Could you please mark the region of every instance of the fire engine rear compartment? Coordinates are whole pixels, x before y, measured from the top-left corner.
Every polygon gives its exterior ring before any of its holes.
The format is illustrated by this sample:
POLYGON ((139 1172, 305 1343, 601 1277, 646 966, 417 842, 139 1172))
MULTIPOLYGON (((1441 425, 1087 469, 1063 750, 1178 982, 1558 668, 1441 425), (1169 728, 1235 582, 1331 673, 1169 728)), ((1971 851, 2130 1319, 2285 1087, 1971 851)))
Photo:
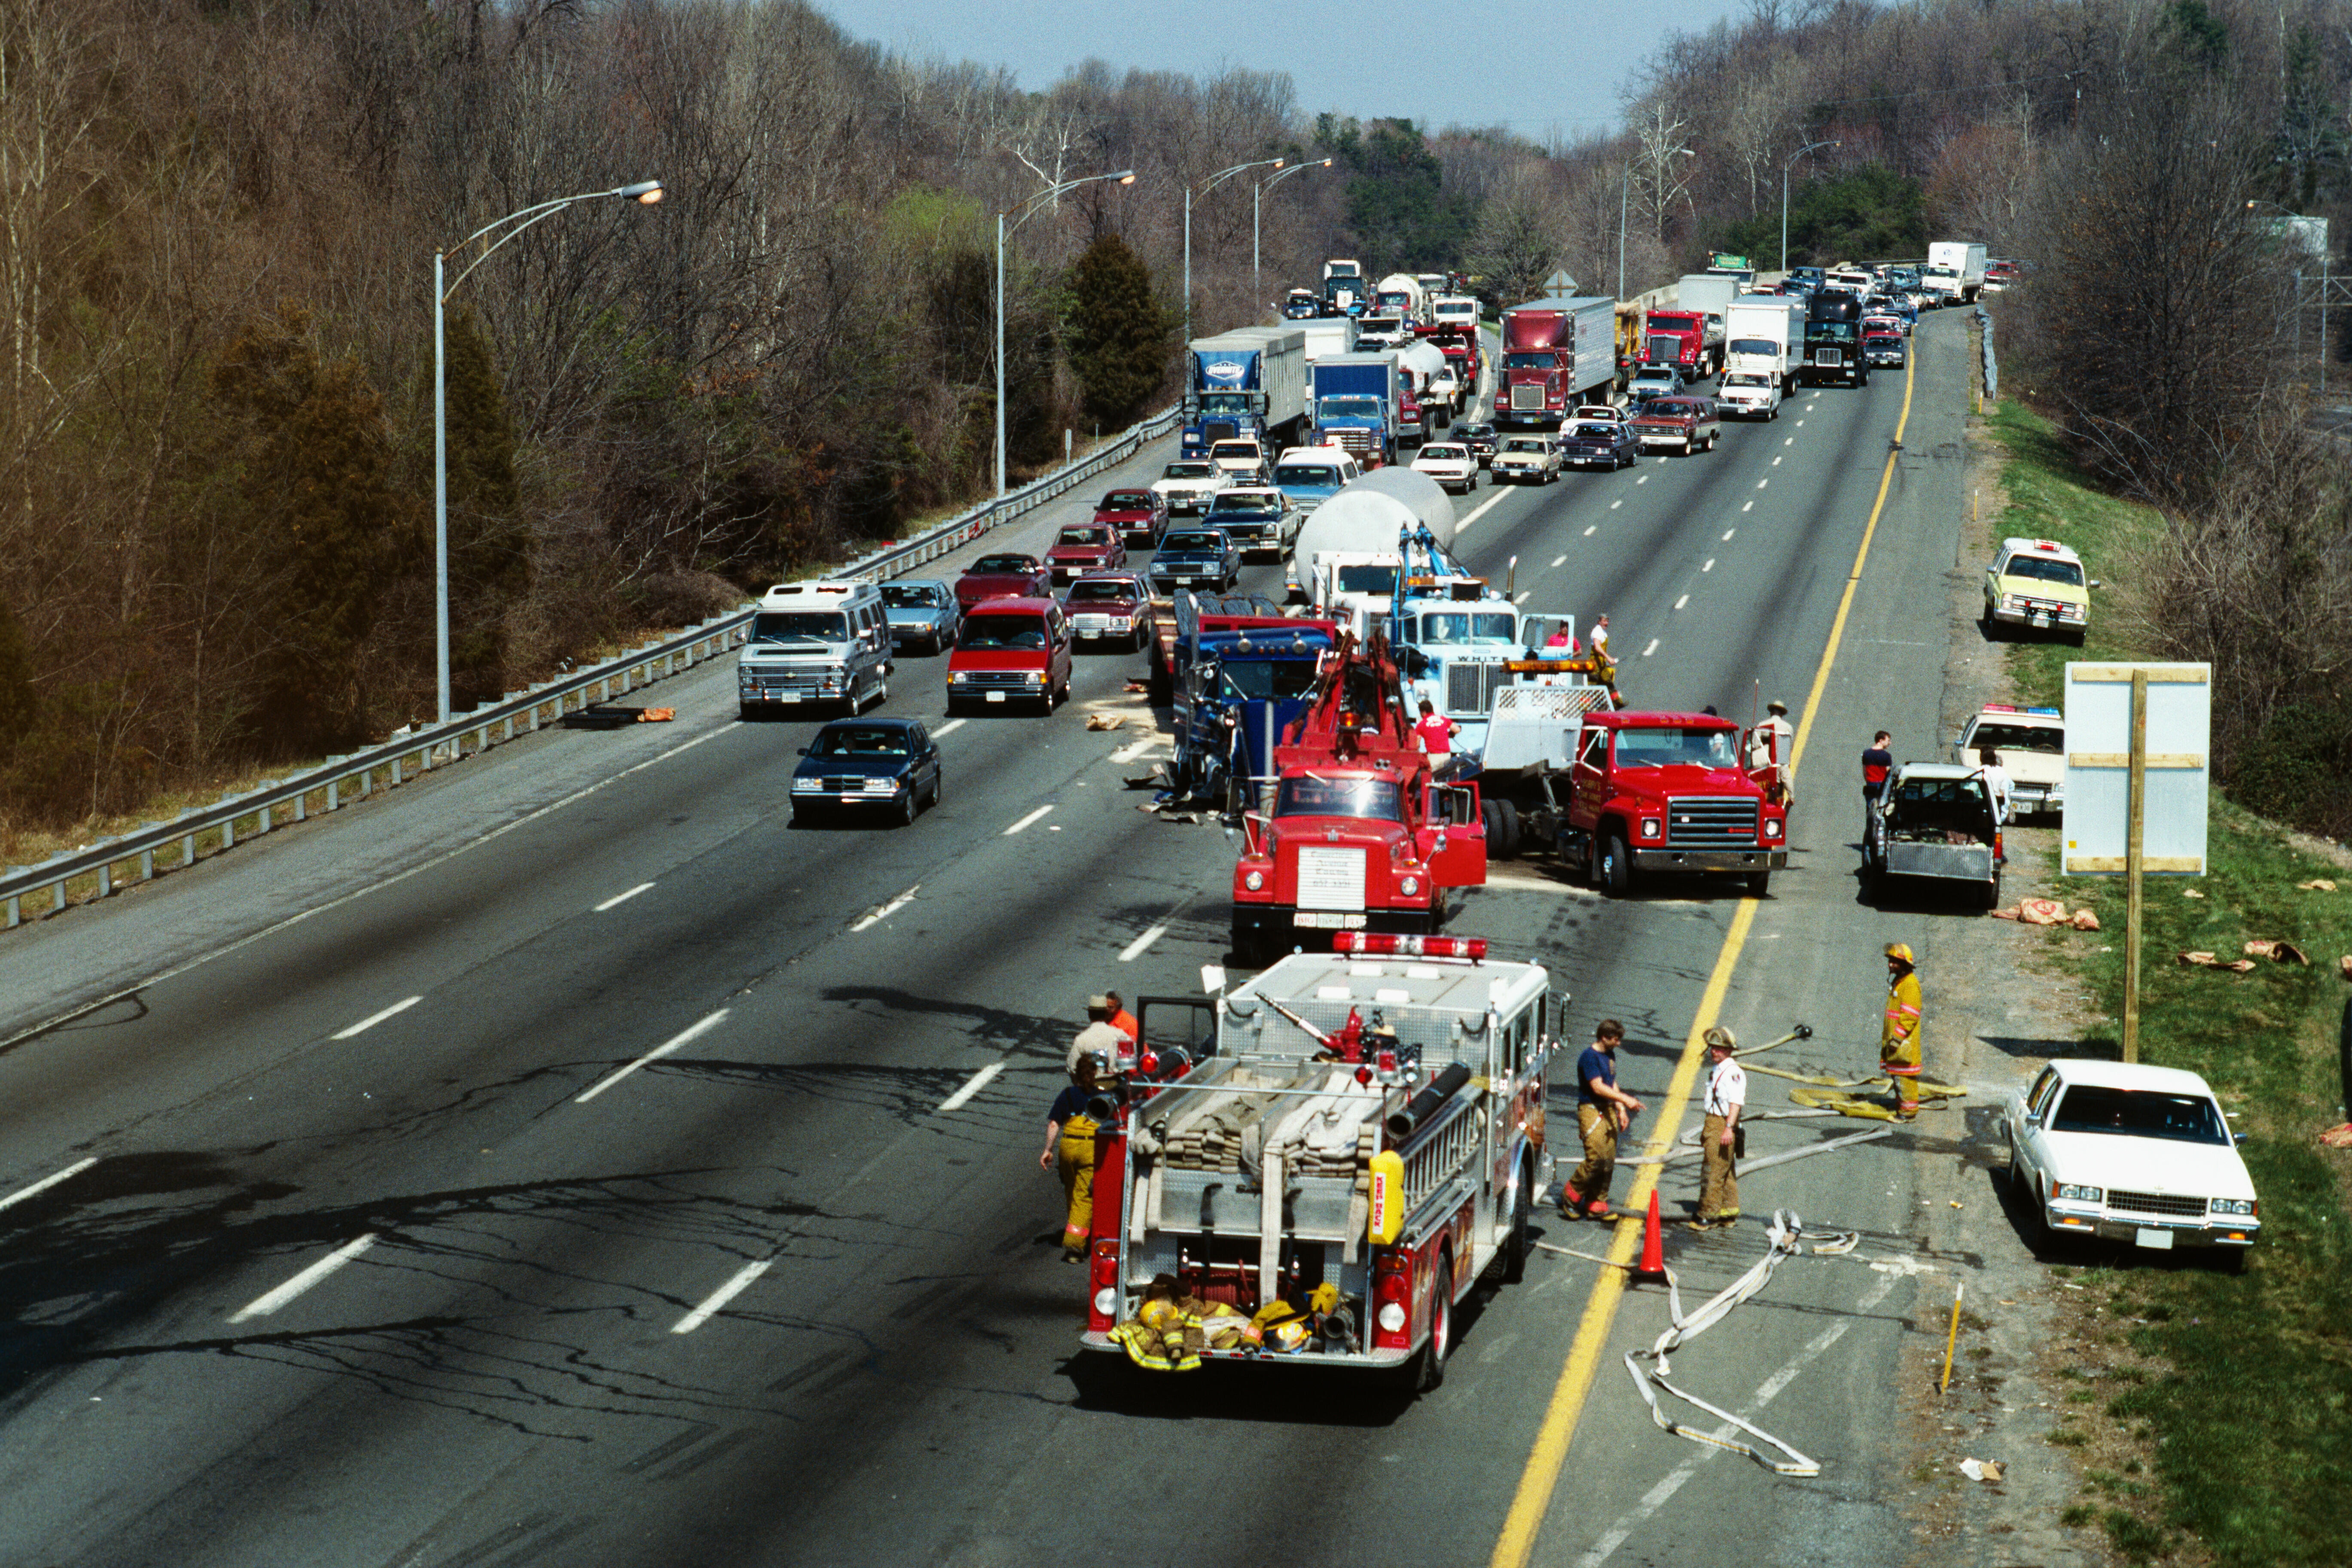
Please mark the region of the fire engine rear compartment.
MULTIPOLYGON (((1175 1275, 1183 1292, 1249 1312, 1335 1284, 1352 1321, 1352 1337, 1270 1358, 1381 1367, 1407 1361, 1429 1336, 1431 1277, 1444 1249, 1454 1268, 1444 1284, 1451 1302, 1498 1256, 1532 1167, 1529 1137, 1514 1113, 1531 1075, 1539 1101, 1545 973, 1535 966, 1368 960, 1337 954, 1289 957, 1220 1003, 1220 1054, 1133 1107, 1118 1203, 1116 1322, 1125 1320, 1156 1275, 1175 1275), (1339 1036, 1353 1010, 1367 1032, 1377 1022, 1396 1030, 1399 1068, 1418 1062, 1413 1082, 1359 1082, 1357 1063, 1314 1060, 1323 1044, 1276 1008, 1276 1001, 1327 1036, 1339 1036), (1386 1152, 1402 1165, 1403 1221, 1391 1247, 1371 1243, 1374 1157, 1386 1152), (1381 1270, 1404 1279, 1409 1265, 1413 1297, 1402 1332, 1377 1332, 1381 1270), (1427 1091, 1458 1062, 1460 1086, 1433 1103, 1427 1091)), ((1256 1352, 1209 1350, 1208 1358, 1244 1359, 1256 1352)), ((1084 1335, 1087 1348, 1111 1347, 1099 1330, 1084 1335)))

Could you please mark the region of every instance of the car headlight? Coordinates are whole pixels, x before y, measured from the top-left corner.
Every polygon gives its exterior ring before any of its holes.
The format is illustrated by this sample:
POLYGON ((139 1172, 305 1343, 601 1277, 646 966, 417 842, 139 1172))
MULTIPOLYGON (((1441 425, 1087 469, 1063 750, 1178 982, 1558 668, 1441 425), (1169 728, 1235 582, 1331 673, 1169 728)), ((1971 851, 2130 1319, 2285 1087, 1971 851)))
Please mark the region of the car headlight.
POLYGON ((1263 891, 1266 879, 1262 872, 1252 870, 1244 874, 1243 880, 1244 888, 1251 892, 1263 891))
POLYGON ((1108 630, 1126 631, 1133 629, 1134 618, 1130 616, 1112 616, 1108 618, 1108 630))
POLYGON ((1040 670, 1033 670, 1025 673, 1026 678, 1029 684, 1043 685, 1046 680, 1046 672, 1040 670))
POLYGON ((1417 895, 1420 884, 1417 876, 1406 875, 1399 879, 1398 886, 1401 893, 1407 896, 1417 895))
POLYGON ((1646 841, 1661 839, 1663 823, 1658 819, 1644 819, 1640 825, 1640 837, 1646 841))
POLYGON ((2074 1184, 2057 1184, 2053 1196, 2058 1200, 2096 1205, 2103 1201, 2104 1190, 2097 1186, 2074 1184))
POLYGON ((957 685, 963 684, 969 681, 971 673, 967 671, 958 670, 951 670, 949 674, 950 685, 957 685))
POLYGON ((803 778, 795 777, 791 783, 791 791, 795 794, 822 792, 822 785, 819 779, 813 778, 803 778))
POLYGON ((2242 1200, 2214 1198, 2209 1204, 2210 1213, 2251 1216, 2258 1214, 2258 1203, 2254 1200, 2242 1200))
POLYGON ((901 785, 899 780, 888 778, 868 778, 863 781, 862 788, 864 794, 894 794, 901 785))

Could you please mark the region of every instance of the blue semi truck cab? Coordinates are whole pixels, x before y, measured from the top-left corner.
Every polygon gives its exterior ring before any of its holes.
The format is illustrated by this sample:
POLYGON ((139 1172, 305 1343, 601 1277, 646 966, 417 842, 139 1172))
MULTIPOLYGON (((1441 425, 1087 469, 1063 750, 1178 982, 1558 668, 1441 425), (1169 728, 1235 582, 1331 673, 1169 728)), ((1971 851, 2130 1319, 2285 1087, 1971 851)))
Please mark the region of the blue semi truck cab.
POLYGON ((1272 748, 1284 728, 1303 712, 1322 655, 1336 645, 1339 629, 1330 622, 1286 616, 1268 601, 1205 601, 1185 592, 1177 596, 1173 663, 1174 794, 1182 799, 1233 811, 1255 807, 1262 785, 1272 778, 1272 748))
POLYGON ((1343 447, 1364 467, 1394 463, 1403 386, 1393 352, 1360 352, 1325 357, 1311 365, 1311 412, 1315 444, 1343 447))

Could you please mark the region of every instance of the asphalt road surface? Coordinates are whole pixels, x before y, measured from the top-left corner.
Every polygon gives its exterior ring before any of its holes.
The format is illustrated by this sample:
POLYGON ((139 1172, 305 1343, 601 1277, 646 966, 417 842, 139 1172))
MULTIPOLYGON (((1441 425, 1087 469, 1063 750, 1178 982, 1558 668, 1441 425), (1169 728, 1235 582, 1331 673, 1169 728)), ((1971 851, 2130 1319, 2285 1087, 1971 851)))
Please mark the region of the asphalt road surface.
MULTIPOLYGON (((1072 704, 1050 718, 991 715, 945 728, 945 801, 910 829, 793 829, 783 783, 814 723, 740 724, 723 664, 666 684, 676 724, 547 734, 0 943, 0 1220, 6 1292, 0 1563, 204 1568, 1055 1562, 1104 1552, 1125 1563, 1895 1563, 1910 1547, 1892 1507, 1893 1398, 1916 1283, 1899 1269, 1807 1255, 1674 1363, 1676 1381, 1819 1458, 1820 1477, 1793 1480, 1655 1429, 1618 1361, 1666 1326, 1663 1291, 1597 1290, 1598 1263, 1543 1251, 1522 1285, 1483 1289, 1462 1315, 1446 1385, 1416 1404, 1351 1377, 1265 1365, 1146 1380, 1075 1356, 1081 1281, 1057 1260, 1057 1186, 1037 1166, 1044 1116, 1087 993, 1190 994, 1226 946, 1231 846, 1220 830, 1156 819, 1123 782, 1163 753, 1122 655, 1083 659, 1072 704)), ((1659 1121, 1703 1013, 1759 1041, 1804 1019, 1818 1035, 1768 1060, 1811 1071, 1873 1069, 1885 940, 1911 940, 1934 987, 1937 915, 1881 916, 1855 895, 1856 753, 1883 725, 1907 758, 1937 755, 1945 574, 1954 568, 1967 355, 1958 316, 1922 324, 1915 375, 1802 393, 1776 423, 1727 428, 1717 452, 1469 499, 1459 553, 1543 608, 1609 613, 1633 703, 1749 715, 1776 695, 1805 720, 1791 864, 1754 904, 1727 887, 1664 882, 1609 903, 1532 862, 1501 864, 1453 925, 1546 964, 1572 996, 1570 1048, 1604 1015, 1629 1025, 1621 1076, 1659 1121)), ((1762 1254, 1762 1216, 1784 1206, 1895 1262, 1916 1249, 1915 1159, 1957 1132, 1929 1118, 1917 1131, 1749 1176, 1735 1235, 1668 1239, 1689 1306, 1762 1254)), ((943 718, 940 661, 902 662, 887 711, 943 718)), ((1794 1120, 1757 1125, 1750 1158, 1854 1128, 1794 1120)), ((976 549, 1041 546, 1076 500, 994 534, 976 549)), ((1619 1238, 1550 1218, 1544 1239, 1596 1255, 1619 1238)), ((1670 1219, 1696 1197, 1687 1161, 1662 1180, 1670 1219)), ((1102 486, 1155 475, 1165 443, 1102 486)))

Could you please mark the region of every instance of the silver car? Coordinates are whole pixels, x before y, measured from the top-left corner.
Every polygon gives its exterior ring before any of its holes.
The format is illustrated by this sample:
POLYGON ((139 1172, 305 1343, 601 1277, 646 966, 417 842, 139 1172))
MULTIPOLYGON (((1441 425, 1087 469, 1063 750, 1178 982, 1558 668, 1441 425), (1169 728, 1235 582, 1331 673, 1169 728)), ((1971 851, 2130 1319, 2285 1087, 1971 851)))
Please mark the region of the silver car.
POLYGON ((932 580, 903 580, 881 584, 880 591, 894 651, 939 653, 955 643, 961 612, 950 585, 932 580))

